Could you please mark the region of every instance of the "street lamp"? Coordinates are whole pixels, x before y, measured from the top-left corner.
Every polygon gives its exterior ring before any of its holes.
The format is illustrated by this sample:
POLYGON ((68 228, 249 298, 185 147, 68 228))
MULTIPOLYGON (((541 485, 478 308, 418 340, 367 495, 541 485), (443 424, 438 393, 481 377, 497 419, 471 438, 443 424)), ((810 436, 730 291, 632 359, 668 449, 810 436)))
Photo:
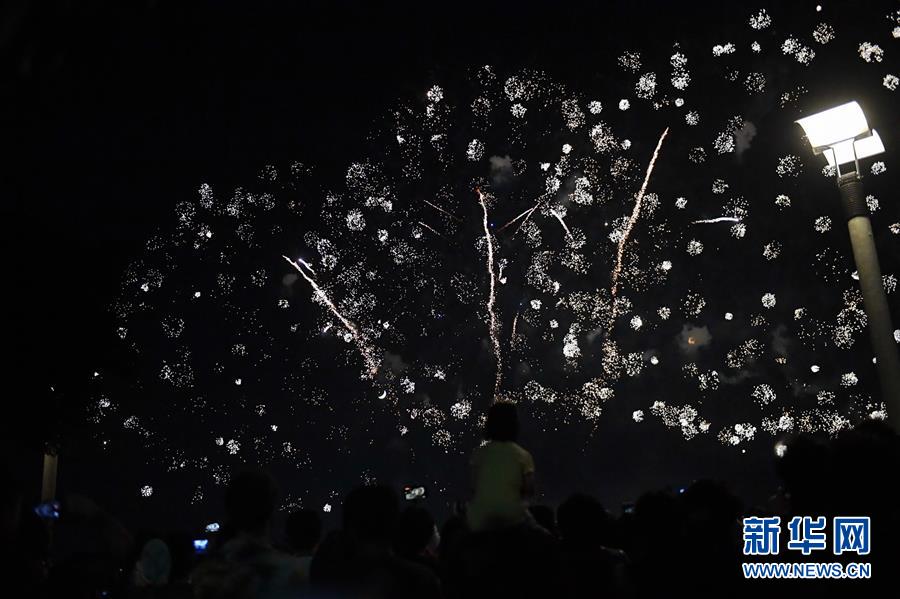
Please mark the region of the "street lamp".
POLYGON ((876 367, 889 420, 895 429, 900 431, 900 359, 893 335, 890 314, 886 297, 860 174, 859 160, 885 152, 877 131, 870 130, 864 114, 858 103, 854 101, 796 121, 803 129, 816 155, 823 154, 828 162, 835 170, 851 241, 852 249, 859 277, 870 336, 876 359, 876 367), (853 163, 853 170, 843 173, 840 166, 853 163))

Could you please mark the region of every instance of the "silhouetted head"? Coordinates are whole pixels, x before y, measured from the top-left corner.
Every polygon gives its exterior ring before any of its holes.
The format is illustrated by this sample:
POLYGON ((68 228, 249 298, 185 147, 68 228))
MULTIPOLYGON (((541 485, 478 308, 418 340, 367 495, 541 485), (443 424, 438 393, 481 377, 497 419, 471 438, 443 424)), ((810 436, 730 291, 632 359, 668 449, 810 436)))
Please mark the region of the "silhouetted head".
POLYGON ((830 440, 832 461, 828 479, 829 486, 828 491, 833 497, 832 508, 837 512, 849 513, 864 512, 874 519, 883 514, 883 518, 896 519, 898 499, 891 486, 885 484, 885 475, 900 470, 900 439, 885 421, 868 418, 851 429, 842 431, 836 438, 830 440))
POLYGON ((260 532, 269 522, 275 510, 278 491, 274 479, 266 473, 260 470, 247 470, 236 474, 232 477, 225 494, 225 507, 230 522, 238 532, 260 532))
POLYGON ((898 434, 885 419, 868 418, 858 423, 852 430, 886 442, 891 442, 896 443, 898 440, 898 434))
POLYGON ((433 518, 427 510, 418 506, 409 506, 401 515, 398 522, 395 539, 395 549, 398 554, 405 557, 420 555, 436 537, 436 526, 433 518))
POLYGON ((464 515, 455 514, 451 516, 444 524, 440 531, 440 553, 442 558, 452 555, 455 548, 465 539, 468 532, 468 527, 466 519, 464 515))
POLYGON ((679 504, 674 495, 669 490, 661 490, 659 491, 649 491, 641 495, 638 499, 635 505, 635 513, 638 519, 652 524, 667 523, 675 522, 680 517, 679 508, 679 504))
POLYGON ((516 441, 518 437, 518 431, 519 427, 517 411, 515 404, 508 402, 497 402, 492 405, 488 412, 485 429, 485 438, 489 440, 498 441, 516 441))
POLYGON ((806 434, 801 434, 785 440, 786 448, 782 456, 776 459, 775 470, 782 482, 784 488, 790 496, 792 508, 796 510, 811 509, 825 509, 832 493, 831 484, 834 474, 832 467, 833 459, 830 446, 818 439, 806 434))
POLYGON ((682 539, 681 531, 683 520, 681 505, 675 495, 668 491, 662 490, 648 492, 641 495, 635 503, 634 513, 635 517, 633 533, 634 552, 638 555, 655 555, 659 556, 676 551, 682 539))
POLYGON ((157 537, 145 543, 135 568, 134 577, 135 586, 144 587, 162 586, 168 583, 170 577, 172 564, 171 553, 166 543, 157 537))
POLYGON ((355 539, 380 544, 390 544, 391 539, 398 516, 398 499, 396 493, 389 487, 377 485, 360 487, 350 492, 343 503, 343 524, 345 531, 355 539))
POLYGON ((684 510, 690 526, 720 526, 727 527, 733 524, 742 512, 742 503, 729 489, 723 482, 706 479, 702 479, 692 483, 681 495, 684 510))
POLYGON ((577 493, 566 499, 557 510, 557 524, 560 535, 564 542, 575 545, 602 544, 601 538, 603 535, 609 519, 607 512, 599 501, 590 495, 577 493))
MULTIPOLYGON (((195 537, 190 531, 178 531, 170 534, 164 539, 169 549, 172 560, 172 565, 170 577, 170 581, 180 581, 187 580, 195 561, 195 556, 193 542, 195 537)), ((215 546, 215 535, 210 541, 210 546, 215 546)))
POLYGON ((285 531, 289 544, 294 551, 304 554, 312 554, 319 542, 322 534, 322 522, 317 510, 301 509, 290 514, 286 520, 285 531))

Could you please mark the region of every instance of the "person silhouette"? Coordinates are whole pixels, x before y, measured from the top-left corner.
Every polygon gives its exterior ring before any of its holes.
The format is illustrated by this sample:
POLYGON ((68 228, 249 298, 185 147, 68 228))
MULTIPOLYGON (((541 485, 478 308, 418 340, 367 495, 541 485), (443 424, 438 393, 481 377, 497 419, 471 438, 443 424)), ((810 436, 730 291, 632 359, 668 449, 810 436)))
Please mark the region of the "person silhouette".
POLYGON ((468 506, 467 517, 470 529, 475 532, 485 530, 510 527, 531 521, 527 502, 534 492, 534 463, 531 454, 517 443, 519 428, 518 416, 515 404, 507 402, 497 402, 489 408, 485 429, 485 443, 473 452, 471 462, 474 495, 468 506))

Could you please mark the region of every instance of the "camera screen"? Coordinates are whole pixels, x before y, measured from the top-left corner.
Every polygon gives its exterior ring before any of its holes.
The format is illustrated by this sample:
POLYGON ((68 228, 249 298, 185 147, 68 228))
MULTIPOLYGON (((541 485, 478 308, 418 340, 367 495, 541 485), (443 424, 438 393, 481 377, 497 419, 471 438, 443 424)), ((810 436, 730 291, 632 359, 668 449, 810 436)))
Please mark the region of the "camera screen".
POLYGON ((425 497, 425 486, 420 486, 416 487, 406 486, 404 489, 404 493, 405 499, 410 501, 413 500, 423 498, 425 497))
POLYGON ((34 509, 35 513, 40 517, 46 519, 58 519, 59 517, 60 504, 56 501, 50 501, 37 505, 34 509))

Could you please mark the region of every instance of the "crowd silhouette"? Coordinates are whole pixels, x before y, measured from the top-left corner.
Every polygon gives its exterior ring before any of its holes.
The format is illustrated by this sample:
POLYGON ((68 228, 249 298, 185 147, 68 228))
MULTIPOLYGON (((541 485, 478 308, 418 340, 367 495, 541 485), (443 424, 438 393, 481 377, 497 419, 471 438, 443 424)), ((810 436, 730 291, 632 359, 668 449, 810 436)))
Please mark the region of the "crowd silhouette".
MULTIPOLYGON (((829 440, 800 435, 786 441, 787 450, 775 463, 781 483, 765 505, 746 506, 721 482, 701 479, 681 489, 649 490, 618 517, 591 495, 576 491, 558 506, 532 505, 536 471, 530 453, 516 443, 518 430, 515 405, 498 403, 489 410, 484 443, 473 452, 471 498, 439 526, 429 511, 415 501, 402 502, 394 488, 375 484, 352 489, 341 502, 341 529, 325 532, 318 511, 302 509, 289 514, 279 530, 274 529, 280 496, 275 479, 258 468, 234 473, 224 494, 227 519, 199 555, 188 533, 142 538, 133 535, 86 497, 67 497, 65 530, 56 530, 23 504, 22 489, 7 472, 0 488, 1 579, 8 597, 263 599, 297 597, 399 598, 532 597, 663 597, 680 596, 757 597, 763 593, 776 597, 812 591, 820 596, 897 596, 900 511, 895 477, 900 473, 900 437, 882 421, 868 421, 829 440), (752 559, 742 553, 742 517, 761 516, 871 516, 872 525, 872 579, 864 581, 765 581, 744 579, 740 564, 752 559)), ((844 557, 795 555, 790 561, 841 561, 844 557)))

